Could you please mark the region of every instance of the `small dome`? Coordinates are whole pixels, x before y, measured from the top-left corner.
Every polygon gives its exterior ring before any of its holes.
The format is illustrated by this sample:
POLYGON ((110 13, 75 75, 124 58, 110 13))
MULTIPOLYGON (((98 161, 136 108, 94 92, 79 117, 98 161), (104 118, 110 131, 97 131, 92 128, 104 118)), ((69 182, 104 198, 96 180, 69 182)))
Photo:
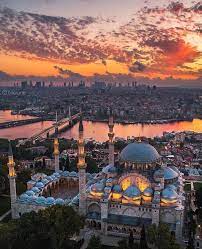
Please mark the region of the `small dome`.
POLYGON ((118 185, 114 185, 112 191, 115 193, 121 193, 122 191, 122 190, 121 186, 117 184, 118 185))
POLYGON ((177 201, 178 195, 175 190, 174 190, 171 188, 165 188, 162 192, 161 196, 161 200, 166 203, 167 202, 173 202, 177 201))
POLYGON ((29 197, 28 195, 24 193, 25 194, 21 194, 19 200, 22 202, 27 202, 27 201, 29 197))
POLYGON ((108 178, 106 181, 106 183, 112 183, 113 181, 113 179, 112 178, 108 178))
POLYGON ((38 188, 43 188, 44 186, 44 184, 43 183, 39 181, 40 182, 37 182, 35 186, 38 188))
POLYGON ((29 196, 34 196, 35 195, 34 191, 30 190, 26 191, 26 194, 29 196))
POLYGON ((111 187, 105 187, 104 190, 104 192, 109 194, 111 191, 111 187))
POLYGON ((69 176, 72 177, 77 177, 77 173, 74 171, 73 171, 69 173, 69 176))
POLYGON ((104 189, 104 185, 100 183, 96 183, 91 186, 91 191, 99 193, 103 192, 104 189))
POLYGON ((125 191, 124 190, 123 196, 126 198, 130 197, 128 198, 140 197, 141 193, 138 187, 134 185, 129 186, 125 191))
POLYGON ((62 176, 67 177, 69 176, 69 171, 64 171, 63 173, 62 171, 62 176))
POLYGON ((55 175, 51 175, 52 180, 55 181, 58 179, 55 175))
POLYGON ((120 157, 121 161, 128 162, 144 164, 147 163, 151 163, 156 162, 159 158, 160 160, 160 156, 159 154, 154 147, 149 144, 141 142, 133 142, 135 143, 128 144, 122 151, 120 155, 120 157))
POLYGON ((60 198, 58 198, 55 200, 55 204, 59 205, 63 205, 64 204, 64 200, 60 198))
POLYGON ((49 181, 53 181, 53 178, 51 176, 47 176, 46 179, 49 181))
POLYGON ((153 189, 149 187, 147 188, 143 191, 143 195, 147 197, 152 197, 153 193, 153 189))
POLYGON ((46 205, 46 198, 43 196, 41 196, 37 198, 35 202, 37 203, 35 204, 42 205, 46 205))
POLYGON ((58 178, 60 177, 60 174, 57 172, 56 171, 53 175, 58 178))
POLYGON ((103 184, 105 187, 106 181, 106 179, 101 179, 99 183, 103 184))
POLYGON ((105 174, 110 174, 111 173, 112 174, 117 172, 117 170, 115 166, 111 164, 108 165, 102 169, 102 172, 105 174))
POLYGON ((38 187, 33 187, 31 190, 35 193, 39 193, 40 191, 38 187))
POLYGON ((54 205, 55 203, 55 199, 52 197, 48 197, 46 200, 46 204, 49 205, 54 205))
POLYGON ((35 196, 28 196, 27 203, 31 203, 36 202, 34 201, 38 198, 35 196))
POLYGON ((49 180, 45 178, 40 181, 45 185, 49 183, 49 180))

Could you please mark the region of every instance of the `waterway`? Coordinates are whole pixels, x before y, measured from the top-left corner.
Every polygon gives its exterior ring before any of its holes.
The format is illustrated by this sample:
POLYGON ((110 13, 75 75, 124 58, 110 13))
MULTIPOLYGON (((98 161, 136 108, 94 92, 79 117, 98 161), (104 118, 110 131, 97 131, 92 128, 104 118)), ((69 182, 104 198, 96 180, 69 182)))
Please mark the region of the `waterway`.
POLYGON ((35 118, 34 116, 24 115, 19 114, 13 115, 11 114, 11 110, 6 110, 4 111, 0 111, 0 123, 14 121, 24 120, 28 119, 35 118))
MULTIPOLYGON (((51 121, 43 121, 35 123, 21 126, 13 127, 4 129, 0 129, 0 138, 14 139, 19 138, 28 138, 37 133, 51 126, 53 122, 51 121)), ((11 121, 16 121, 30 119, 35 117, 27 115, 22 115, 18 114, 16 115, 12 115, 10 110, 6 110, 4 111, 0 111, 0 123, 11 121)))
MULTIPOLYGON (((169 132, 176 131, 174 132, 190 130, 188 131, 202 132, 202 119, 195 119, 192 121, 183 121, 164 124, 115 124, 114 127, 115 137, 121 137, 126 138, 129 136, 141 136, 150 137, 161 136, 165 132, 169 132)), ((0 138, 14 139, 19 138, 28 138, 37 133, 47 128, 52 125, 52 121, 45 121, 22 126, 3 129, 0 129, 0 138)), ((106 141, 108 138, 108 127, 107 123, 99 122, 83 121, 84 129, 84 137, 89 139, 90 138, 94 139, 100 142, 106 141)), ((31 116, 17 115, 13 115, 8 111, 0 111, 0 122, 4 122, 14 120, 18 120, 22 119, 31 118, 31 116)), ((71 138, 78 139, 78 122, 75 126, 61 134, 60 133, 60 137, 71 138)))

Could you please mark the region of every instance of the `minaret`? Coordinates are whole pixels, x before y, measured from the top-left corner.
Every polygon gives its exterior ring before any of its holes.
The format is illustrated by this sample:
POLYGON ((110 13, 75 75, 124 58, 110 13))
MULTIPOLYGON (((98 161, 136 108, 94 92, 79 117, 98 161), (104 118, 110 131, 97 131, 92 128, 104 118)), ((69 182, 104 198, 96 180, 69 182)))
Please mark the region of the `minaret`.
POLYGON ((83 127, 82 116, 80 119, 79 127, 79 131, 78 148, 78 164, 77 164, 79 176, 79 196, 80 194, 79 203, 79 210, 80 214, 85 215, 86 213, 86 168, 85 157, 84 144, 83 131, 83 127))
POLYGON ((71 110, 71 106, 69 106, 69 112, 68 117, 69 115, 69 121, 70 125, 72 125, 72 121, 71 110))
POLYGON ((108 123, 109 129, 109 134, 108 132, 109 142, 109 164, 115 165, 114 164, 114 142, 113 140, 114 136, 113 127, 114 129, 114 124, 112 111, 110 108, 109 125, 108 123))
POLYGON ((13 156, 12 149, 10 141, 9 140, 9 145, 8 160, 8 164, 7 164, 9 169, 9 173, 8 178, 9 176, 10 190, 11 206, 12 219, 13 218, 15 218, 14 205, 16 201, 17 197, 16 192, 16 179, 15 164, 13 156))
POLYGON ((58 172, 59 170, 59 148, 58 133, 58 122, 57 117, 57 113, 56 111, 56 116, 55 131, 54 146, 54 150, 55 166, 55 172, 58 172))

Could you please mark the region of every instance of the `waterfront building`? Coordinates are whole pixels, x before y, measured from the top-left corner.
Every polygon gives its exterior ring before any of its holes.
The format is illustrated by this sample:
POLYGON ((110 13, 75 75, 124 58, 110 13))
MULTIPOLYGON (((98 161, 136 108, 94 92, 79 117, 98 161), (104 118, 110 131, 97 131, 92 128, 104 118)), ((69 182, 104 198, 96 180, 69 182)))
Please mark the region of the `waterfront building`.
MULTIPOLYGON (((121 151, 118 160, 114 161, 113 154, 113 119, 110 119, 109 126, 109 137, 111 144, 111 148, 109 145, 110 163, 103 168, 101 172, 94 174, 87 173, 86 169, 82 118, 79 124, 78 155, 78 172, 61 171, 55 166, 56 172, 49 176, 39 173, 33 176, 31 180, 27 183, 27 191, 17 198, 15 188, 15 175, 13 158, 9 155, 9 171, 11 191, 11 198, 12 218, 19 218, 24 212, 37 211, 56 204, 61 205, 69 205, 86 217, 86 226, 92 229, 99 230, 101 234, 125 237, 132 231, 135 238, 140 238, 140 232, 143 225, 148 226, 152 224, 166 223, 175 234, 179 242, 182 238, 184 215, 184 208, 185 202, 182 173, 176 167, 167 165, 162 163, 161 157, 155 148, 149 144, 141 141, 130 143, 121 151)), ((54 155, 59 146, 54 142, 54 155)))

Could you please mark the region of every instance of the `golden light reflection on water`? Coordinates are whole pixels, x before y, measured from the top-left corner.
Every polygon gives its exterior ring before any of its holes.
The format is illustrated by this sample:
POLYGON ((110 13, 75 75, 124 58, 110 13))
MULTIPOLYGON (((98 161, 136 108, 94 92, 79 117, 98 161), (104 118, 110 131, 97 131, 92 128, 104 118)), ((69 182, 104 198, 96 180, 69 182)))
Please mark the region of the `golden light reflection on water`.
MULTIPOLYGON (((150 137, 161 136, 166 130, 166 132, 179 131, 189 131, 202 132, 202 120, 196 119, 192 120, 194 121, 184 121, 166 124, 144 124, 146 125, 138 124, 131 124, 127 125, 119 124, 115 124, 114 128, 115 136, 116 137, 121 137, 126 138, 129 136, 134 136, 136 137, 140 135, 141 136, 150 137)), ((107 123, 97 122, 83 121, 84 127, 84 137, 87 138, 92 138, 100 142, 109 140, 108 139, 108 125, 107 123)), ((60 135, 60 136, 68 138, 78 138, 78 124, 71 128, 73 129, 67 131, 60 135)))
MULTIPOLYGON (((166 124, 152 124, 148 125, 134 124, 125 125, 121 124, 115 124, 114 129, 115 137, 121 137, 126 138, 129 136, 144 136, 148 137, 161 136, 164 131, 170 132, 175 131, 183 131, 188 130, 198 132, 202 132, 202 120, 196 119, 190 122, 189 121, 185 121, 166 124)), ((42 122, 31 124, 19 127, 15 127, 6 129, 0 129, 0 137, 12 139, 19 138, 23 138, 30 137, 36 133, 51 126, 53 122, 49 121, 42 122)), ((98 141, 102 142, 108 140, 108 124, 101 122, 97 122, 83 121, 84 129, 84 138, 92 138, 98 141)), ((4 122, 14 120, 18 120, 28 118, 31 116, 15 115, 11 115, 10 111, 0 111, 0 122, 4 122)), ((78 139, 78 122, 72 129, 60 134, 60 137, 71 138, 78 139)))

